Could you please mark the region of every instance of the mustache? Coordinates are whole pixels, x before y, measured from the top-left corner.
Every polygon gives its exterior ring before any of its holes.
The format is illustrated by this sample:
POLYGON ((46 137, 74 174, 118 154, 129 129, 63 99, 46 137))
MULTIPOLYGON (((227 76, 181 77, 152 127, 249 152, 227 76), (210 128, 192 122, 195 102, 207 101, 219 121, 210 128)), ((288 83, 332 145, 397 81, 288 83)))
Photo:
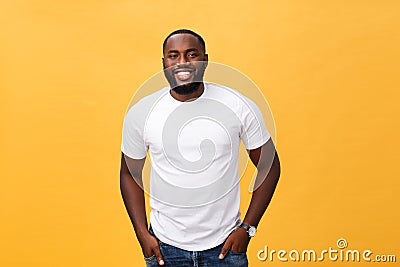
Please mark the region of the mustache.
POLYGON ((186 94, 192 90, 196 90, 197 83, 203 83, 204 73, 207 65, 206 62, 201 62, 202 64, 197 64, 197 61, 195 65, 191 62, 187 62, 183 64, 179 64, 165 68, 165 64, 163 71, 165 77, 172 88, 178 87, 177 90, 180 93, 186 94), (188 86, 188 83, 182 84, 182 87, 178 86, 178 81, 176 76, 178 72, 190 72, 193 77, 191 83, 195 83, 185 88, 184 85, 188 86))
POLYGON ((182 71, 195 71, 195 68, 191 66, 181 66, 177 67, 176 66, 173 70, 172 68, 172 72, 175 73, 182 71))

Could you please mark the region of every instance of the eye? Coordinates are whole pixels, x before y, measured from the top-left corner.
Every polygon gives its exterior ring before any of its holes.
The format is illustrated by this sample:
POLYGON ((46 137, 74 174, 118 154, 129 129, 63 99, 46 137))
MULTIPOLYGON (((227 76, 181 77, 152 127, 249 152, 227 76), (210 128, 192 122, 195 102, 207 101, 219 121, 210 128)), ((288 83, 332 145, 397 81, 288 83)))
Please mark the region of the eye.
POLYGON ((197 57, 199 55, 196 53, 192 52, 188 54, 188 57, 193 58, 197 57))
POLYGON ((179 56, 176 54, 169 54, 168 57, 170 59, 175 59, 179 56))

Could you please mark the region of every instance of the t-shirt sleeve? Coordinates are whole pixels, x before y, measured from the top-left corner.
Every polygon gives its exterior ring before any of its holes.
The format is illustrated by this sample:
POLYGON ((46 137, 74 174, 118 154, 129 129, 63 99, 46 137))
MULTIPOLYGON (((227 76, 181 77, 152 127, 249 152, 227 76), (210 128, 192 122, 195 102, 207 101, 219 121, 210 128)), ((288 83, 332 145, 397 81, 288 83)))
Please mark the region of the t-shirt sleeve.
POLYGON ((145 157, 148 149, 145 143, 144 136, 144 121, 142 112, 139 111, 141 110, 134 105, 127 113, 124 119, 123 125, 121 151, 127 156, 134 159, 141 159, 145 157))
POLYGON ((258 148, 265 144, 270 138, 270 134, 267 129, 261 112, 257 105, 251 100, 247 98, 244 98, 244 104, 242 110, 242 121, 241 138, 246 149, 250 150, 258 148))

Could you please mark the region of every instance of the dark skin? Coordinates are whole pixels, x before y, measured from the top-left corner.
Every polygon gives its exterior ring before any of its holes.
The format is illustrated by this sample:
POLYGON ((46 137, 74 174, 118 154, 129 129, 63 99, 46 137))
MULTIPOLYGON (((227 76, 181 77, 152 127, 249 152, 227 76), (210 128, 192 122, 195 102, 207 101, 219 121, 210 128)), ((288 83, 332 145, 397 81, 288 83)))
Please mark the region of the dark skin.
MULTIPOLYGON (((257 169, 256 184, 260 184, 259 185, 252 194, 252 198, 243 221, 245 224, 257 227, 261 219, 271 200, 280 176, 280 162, 272 140, 271 139, 261 147, 248 151, 250 159, 257 169)), ((227 239, 221 251, 219 258, 222 259, 225 257, 229 250, 240 253, 246 252, 250 238, 247 232, 243 228, 239 228, 232 233, 227 239)))
MULTIPOLYGON (((164 265, 163 257, 160 251, 158 240, 148 232, 148 226, 146 217, 144 191, 141 186, 142 172, 146 158, 140 159, 133 159, 126 157, 122 154, 121 160, 120 179, 120 187, 122 196, 137 237, 142 249, 144 257, 156 256, 159 265, 164 265)), ((273 143, 271 139, 261 147, 247 151, 252 162, 257 169, 256 183, 257 187, 253 193, 251 201, 246 213, 243 223, 257 227, 265 211, 269 204, 274 192, 280 176, 280 162, 273 143)), ((208 61, 208 56, 196 37, 189 34, 178 34, 169 38, 166 44, 163 62, 164 69, 170 72, 171 76, 176 78, 176 83, 179 85, 189 83, 194 80, 199 73, 207 66, 203 63, 208 61), (173 71, 181 67, 185 71, 189 70, 190 74, 180 76, 173 71)), ((239 228, 231 233, 226 240, 219 256, 222 260, 230 250, 239 253, 246 252, 250 239, 248 234, 243 228, 239 228)), ((179 101, 190 101, 199 97, 204 92, 204 87, 202 83, 195 92, 187 95, 181 95, 172 90, 170 92, 173 97, 179 101)))
MULTIPOLYGON (((166 43, 164 55, 162 61, 164 69, 167 73, 170 76, 174 79, 177 85, 183 85, 192 82, 202 80, 202 74, 207 66, 208 56, 205 52, 204 46, 203 48, 197 39, 197 38, 189 34, 178 34, 170 37, 166 43), (182 80, 178 78, 180 76, 175 73, 179 70, 187 71, 191 73, 186 79, 182 80)), ((199 88, 191 94, 185 95, 181 95, 173 90, 170 91, 171 95, 177 100, 183 102, 192 100, 199 97, 204 92, 204 86, 202 82, 199 88)))

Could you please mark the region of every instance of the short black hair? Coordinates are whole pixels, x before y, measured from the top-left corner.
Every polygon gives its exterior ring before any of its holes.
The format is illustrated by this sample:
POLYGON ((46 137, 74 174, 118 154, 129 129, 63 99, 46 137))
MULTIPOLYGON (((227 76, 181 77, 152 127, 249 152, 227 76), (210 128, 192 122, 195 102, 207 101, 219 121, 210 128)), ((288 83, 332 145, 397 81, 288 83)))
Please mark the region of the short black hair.
POLYGON ((205 42, 203 38, 197 33, 191 30, 187 29, 180 29, 172 32, 166 37, 163 43, 163 55, 165 51, 166 42, 167 44, 168 39, 174 35, 179 34, 190 34, 196 37, 202 46, 203 46, 205 52, 205 42))

